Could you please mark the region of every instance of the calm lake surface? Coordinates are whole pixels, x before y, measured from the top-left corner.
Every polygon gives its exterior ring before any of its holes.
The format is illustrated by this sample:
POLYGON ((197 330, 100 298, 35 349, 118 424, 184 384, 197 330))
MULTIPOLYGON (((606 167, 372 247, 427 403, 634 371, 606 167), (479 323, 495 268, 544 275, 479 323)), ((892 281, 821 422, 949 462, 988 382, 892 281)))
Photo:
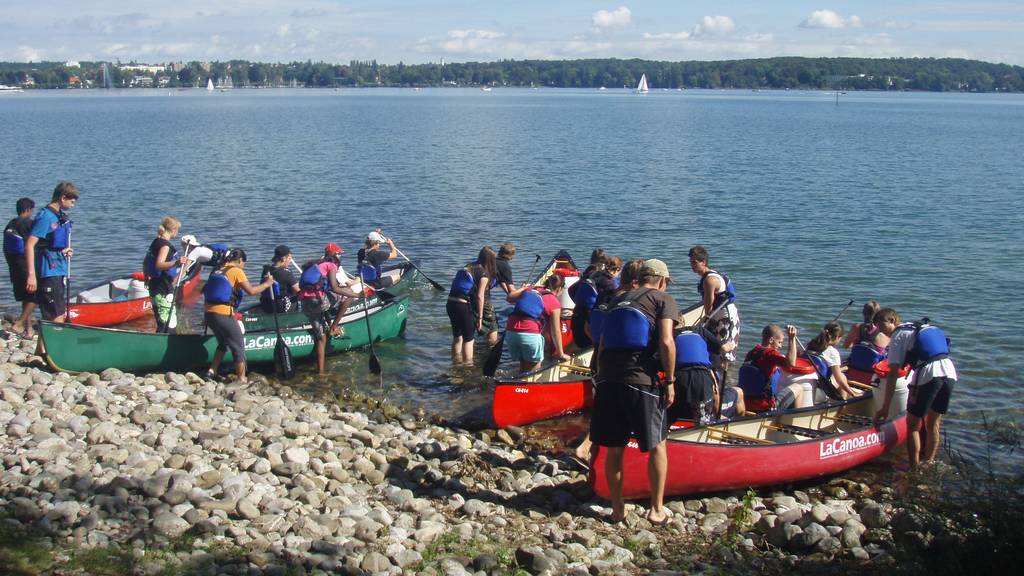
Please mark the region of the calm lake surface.
MULTIPOLYGON (((1024 364, 1021 297, 1024 278, 1024 161, 1024 96, 853 92, 839 97, 823 92, 657 91, 641 97, 619 90, 352 89, 304 90, 27 92, 0 97, 1 207, 13 214, 15 199, 27 195, 44 205, 58 179, 72 179, 82 191, 75 218, 74 285, 79 287, 137 269, 162 215, 174 215, 203 242, 224 240, 248 250, 251 275, 280 242, 291 246, 299 259, 315 255, 330 240, 348 250, 342 263, 351 270, 356 249, 368 230, 380 226, 428 275, 446 286, 456 268, 484 246, 512 240, 519 249, 512 266, 520 282, 538 253, 544 262, 560 247, 584 262, 595 245, 624 258, 657 256, 667 262, 676 280, 670 292, 684 305, 697 299, 685 252, 697 242, 709 247, 712 266, 729 274, 737 286, 743 326, 741 352, 757 343, 760 328, 768 322, 798 324, 805 340, 852 298, 856 303, 842 316, 847 326, 859 319, 862 302, 874 298, 912 320, 927 315, 950 335, 960 376, 946 430, 956 448, 975 453, 982 419, 1022 419, 1019 386, 1024 364)), ((425 284, 414 291, 407 338, 379 345, 389 398, 448 418, 488 404, 491 391, 481 378, 450 369, 445 297, 425 284)), ((366 351, 333 358, 331 382, 373 392, 377 381, 368 379, 366 351)), ((11 306, 13 296, 5 285, 0 304, 11 306)))

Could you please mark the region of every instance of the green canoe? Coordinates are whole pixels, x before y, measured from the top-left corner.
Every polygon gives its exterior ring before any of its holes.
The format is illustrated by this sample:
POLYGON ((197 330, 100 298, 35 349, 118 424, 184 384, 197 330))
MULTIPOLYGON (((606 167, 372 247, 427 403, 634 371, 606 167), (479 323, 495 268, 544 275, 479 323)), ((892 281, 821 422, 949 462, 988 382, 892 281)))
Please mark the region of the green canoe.
MULTIPOLYGON (((56 323, 42 321, 39 332, 46 349, 46 361, 55 369, 70 372, 99 372, 110 367, 131 372, 153 372, 194 370, 208 367, 216 348, 216 338, 211 334, 169 335, 56 323)), ((392 299, 382 306, 370 309, 369 317, 375 342, 396 337, 404 333, 410 300, 407 296, 392 299)), ((341 323, 345 331, 344 336, 331 338, 328 343, 327 354, 368 346, 369 340, 363 312, 346 314, 341 323)), ((249 364, 272 363, 277 336, 273 330, 245 333, 246 356, 249 364)), ((296 361, 314 354, 314 340, 310 331, 304 328, 292 328, 281 332, 296 361)), ((230 351, 224 361, 231 361, 230 351)))
MULTIPOLYGON (((408 261, 403 263, 383 268, 382 277, 386 278, 385 283, 390 283, 389 287, 378 289, 376 294, 368 298, 365 302, 371 309, 389 300, 407 293, 410 289, 419 275, 418 270, 408 261)), ((274 321, 273 314, 263 311, 259 304, 242 310, 242 320, 246 332, 253 332, 274 329, 274 321)), ((296 305, 294 310, 277 315, 281 329, 304 327, 308 325, 306 317, 296 305)), ((364 299, 357 299, 351 303, 347 309, 346 314, 362 312, 364 306, 364 299)))

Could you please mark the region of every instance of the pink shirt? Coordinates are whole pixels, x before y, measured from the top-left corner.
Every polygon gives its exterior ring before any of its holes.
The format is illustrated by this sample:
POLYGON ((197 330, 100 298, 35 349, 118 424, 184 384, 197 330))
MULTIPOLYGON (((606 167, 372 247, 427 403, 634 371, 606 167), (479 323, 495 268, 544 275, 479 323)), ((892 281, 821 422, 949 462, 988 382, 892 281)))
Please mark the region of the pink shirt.
MULTIPOLYGON (((540 321, 518 314, 512 314, 509 318, 507 324, 507 329, 517 332, 526 333, 541 333, 543 329, 543 325, 540 321)), ((560 303, 557 297, 550 293, 544 293, 542 297, 544 304, 544 316, 549 319, 553 311, 561 309, 560 303)))
MULTIPOLYGON (((334 262, 323 262, 317 265, 320 271, 322 279, 329 279, 331 275, 335 274, 339 268, 334 262)), ((299 298, 305 298, 314 297, 321 291, 317 288, 301 287, 299 298)), ((329 280, 327 280, 328 286, 330 285, 329 280)))

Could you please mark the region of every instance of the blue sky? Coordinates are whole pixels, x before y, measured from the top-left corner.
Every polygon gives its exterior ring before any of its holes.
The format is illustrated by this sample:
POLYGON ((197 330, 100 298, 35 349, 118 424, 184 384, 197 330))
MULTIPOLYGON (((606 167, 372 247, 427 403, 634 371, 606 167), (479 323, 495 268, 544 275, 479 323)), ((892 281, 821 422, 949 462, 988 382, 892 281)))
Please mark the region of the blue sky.
POLYGON ((0 60, 115 60, 154 63, 181 60, 221 60, 235 58, 273 62, 312 59, 336 62, 370 58, 387 63, 543 58, 548 59, 608 57, 678 60, 708 60, 781 56, 930 57, 961 57, 1024 65, 1024 2, 880 1, 782 1, 624 0, 616 1, 566 0, 248 0, 244 1, 196 0, 0 0, 0 60))

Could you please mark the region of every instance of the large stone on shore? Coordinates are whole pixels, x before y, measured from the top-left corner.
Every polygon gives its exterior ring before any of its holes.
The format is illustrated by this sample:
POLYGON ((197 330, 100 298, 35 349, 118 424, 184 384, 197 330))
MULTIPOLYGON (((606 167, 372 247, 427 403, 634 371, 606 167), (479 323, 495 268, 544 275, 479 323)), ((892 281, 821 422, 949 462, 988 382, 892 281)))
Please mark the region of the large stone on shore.
POLYGON ((365 556, 360 564, 360 568, 372 574, 376 574, 386 572, 392 567, 391 563, 387 557, 380 553, 375 551, 371 551, 365 556))
POLYGON ((860 510, 861 520, 866 527, 871 528, 881 528, 885 527, 889 524, 890 518, 886 512, 883 505, 875 502, 870 502, 860 510))
POLYGON ((779 496, 772 499, 772 506, 777 510, 780 508, 790 509, 794 509, 798 507, 797 500, 790 496, 779 496))
POLYGON ((840 534, 839 539, 843 547, 853 549, 861 546, 861 531, 859 531, 855 528, 851 526, 844 526, 840 534))
POLYGON ((165 512, 158 515, 153 521, 153 527, 160 533, 169 538, 175 538, 179 536, 189 529, 189 525, 187 521, 170 512, 165 512))
POLYGON ((14 517, 20 521, 30 523, 42 518, 44 514, 43 510, 32 499, 24 497, 17 497, 12 499, 11 504, 11 510, 14 517))
POLYGON ((820 540, 831 537, 828 532, 821 524, 812 522, 799 533, 793 535, 787 544, 787 548, 795 552, 801 552, 809 550, 815 546, 820 540))
POLYGON ((531 574, 553 573, 556 567, 554 562, 550 557, 546 556, 543 549, 539 546, 520 546, 515 553, 515 557, 517 564, 531 574))

